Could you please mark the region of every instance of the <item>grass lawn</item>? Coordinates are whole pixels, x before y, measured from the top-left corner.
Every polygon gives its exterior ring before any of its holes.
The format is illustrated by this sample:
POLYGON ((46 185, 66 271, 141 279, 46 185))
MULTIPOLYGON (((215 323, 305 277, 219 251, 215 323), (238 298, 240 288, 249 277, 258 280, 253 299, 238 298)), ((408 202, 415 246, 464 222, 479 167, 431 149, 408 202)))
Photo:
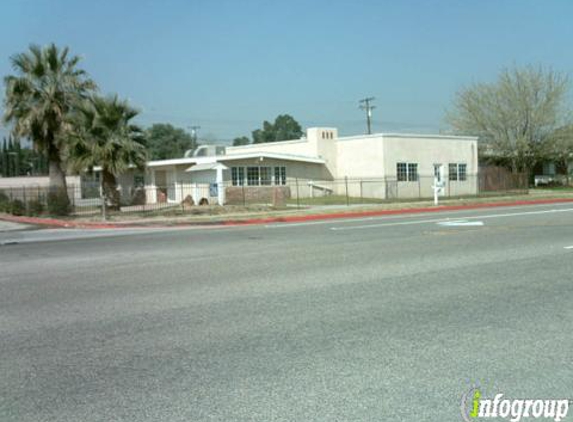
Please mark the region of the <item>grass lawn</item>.
MULTIPOLYGON (((319 196, 311 198, 300 198, 299 204, 303 206, 340 205, 347 205, 347 200, 345 195, 329 195, 327 196, 319 196)), ((422 198, 397 198, 391 199, 348 197, 348 204, 389 204, 411 202, 423 202, 433 199, 428 197, 422 198)), ((478 195, 450 196, 451 197, 440 196, 440 201, 449 200, 455 200, 474 199, 485 198, 506 197, 527 194, 527 192, 520 191, 516 192, 507 191, 505 192, 484 192, 478 195)), ((297 205, 297 198, 292 198, 286 201, 287 205, 297 205)))
POLYGON ((539 186, 537 187, 531 188, 532 191, 565 191, 572 192, 573 190, 573 186, 539 186))

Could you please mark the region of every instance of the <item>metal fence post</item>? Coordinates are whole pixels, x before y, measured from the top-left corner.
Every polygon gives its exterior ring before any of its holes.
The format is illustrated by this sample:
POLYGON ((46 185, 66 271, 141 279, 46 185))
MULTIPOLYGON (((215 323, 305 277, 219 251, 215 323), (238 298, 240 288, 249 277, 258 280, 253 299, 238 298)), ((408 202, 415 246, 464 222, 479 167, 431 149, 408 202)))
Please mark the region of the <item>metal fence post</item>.
POLYGON ((349 177, 345 176, 345 187, 346 201, 346 205, 349 206, 349 202, 348 185, 348 178, 349 177))
POLYGON ((300 209, 299 191, 298 177, 295 178, 296 185, 296 189, 297 205, 297 209, 300 209))
POLYGON ((75 198, 77 191, 78 187, 76 185, 72 185, 72 193, 71 208, 71 212, 74 213, 76 212, 75 205, 75 198))
POLYGON ((103 178, 102 176, 102 181, 100 185, 100 191, 102 210, 102 217, 103 221, 106 221, 107 218, 106 213, 106 203, 103 185, 103 178))

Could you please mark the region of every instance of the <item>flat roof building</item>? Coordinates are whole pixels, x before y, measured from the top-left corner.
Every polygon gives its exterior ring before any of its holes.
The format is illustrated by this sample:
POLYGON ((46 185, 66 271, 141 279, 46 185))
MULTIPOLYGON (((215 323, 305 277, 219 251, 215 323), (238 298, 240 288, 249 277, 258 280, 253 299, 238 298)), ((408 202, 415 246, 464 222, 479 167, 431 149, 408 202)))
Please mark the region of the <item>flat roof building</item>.
POLYGON ((387 133, 339 137, 337 129, 332 127, 316 127, 307 129, 306 134, 302 139, 229 147, 215 155, 196 156, 148 162, 145 175, 124 174, 119 181, 123 189, 137 183, 146 185, 148 203, 156 201, 180 202, 190 195, 196 204, 200 196, 211 203, 233 203, 233 189, 261 192, 270 187, 284 186, 290 197, 336 194, 387 199, 398 198, 431 197, 433 193, 432 187, 435 177, 442 181, 449 196, 473 195, 478 193, 478 157, 477 138, 443 135, 387 133), (162 197, 157 196, 158 189, 164 192, 162 197), (209 195, 204 194, 207 188, 209 195))

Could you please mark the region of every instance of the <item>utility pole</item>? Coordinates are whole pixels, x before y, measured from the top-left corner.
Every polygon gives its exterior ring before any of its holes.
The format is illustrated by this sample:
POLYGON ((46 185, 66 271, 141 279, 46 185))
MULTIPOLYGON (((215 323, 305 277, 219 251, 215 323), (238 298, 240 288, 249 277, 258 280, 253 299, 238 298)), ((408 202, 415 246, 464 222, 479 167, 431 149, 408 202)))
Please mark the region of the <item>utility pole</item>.
POLYGON ((366 98, 362 99, 358 102, 360 103, 359 108, 362 110, 366 110, 367 124, 367 133, 371 135, 371 124, 372 110, 376 107, 370 104, 370 103, 376 99, 373 97, 368 97, 366 98))
POLYGON ((193 125, 188 127, 190 130, 191 128, 192 142, 192 148, 194 151, 197 147, 197 131, 202 127, 198 125, 193 125))

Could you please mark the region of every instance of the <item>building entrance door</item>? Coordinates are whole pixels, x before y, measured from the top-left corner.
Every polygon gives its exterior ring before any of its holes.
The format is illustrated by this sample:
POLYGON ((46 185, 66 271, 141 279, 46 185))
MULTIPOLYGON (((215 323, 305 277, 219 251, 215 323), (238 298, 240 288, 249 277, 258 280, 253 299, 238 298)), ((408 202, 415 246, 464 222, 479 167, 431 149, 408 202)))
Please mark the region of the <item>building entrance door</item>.
POLYGON ((443 166, 442 164, 434 164, 434 177, 436 182, 440 183, 444 181, 443 166))

